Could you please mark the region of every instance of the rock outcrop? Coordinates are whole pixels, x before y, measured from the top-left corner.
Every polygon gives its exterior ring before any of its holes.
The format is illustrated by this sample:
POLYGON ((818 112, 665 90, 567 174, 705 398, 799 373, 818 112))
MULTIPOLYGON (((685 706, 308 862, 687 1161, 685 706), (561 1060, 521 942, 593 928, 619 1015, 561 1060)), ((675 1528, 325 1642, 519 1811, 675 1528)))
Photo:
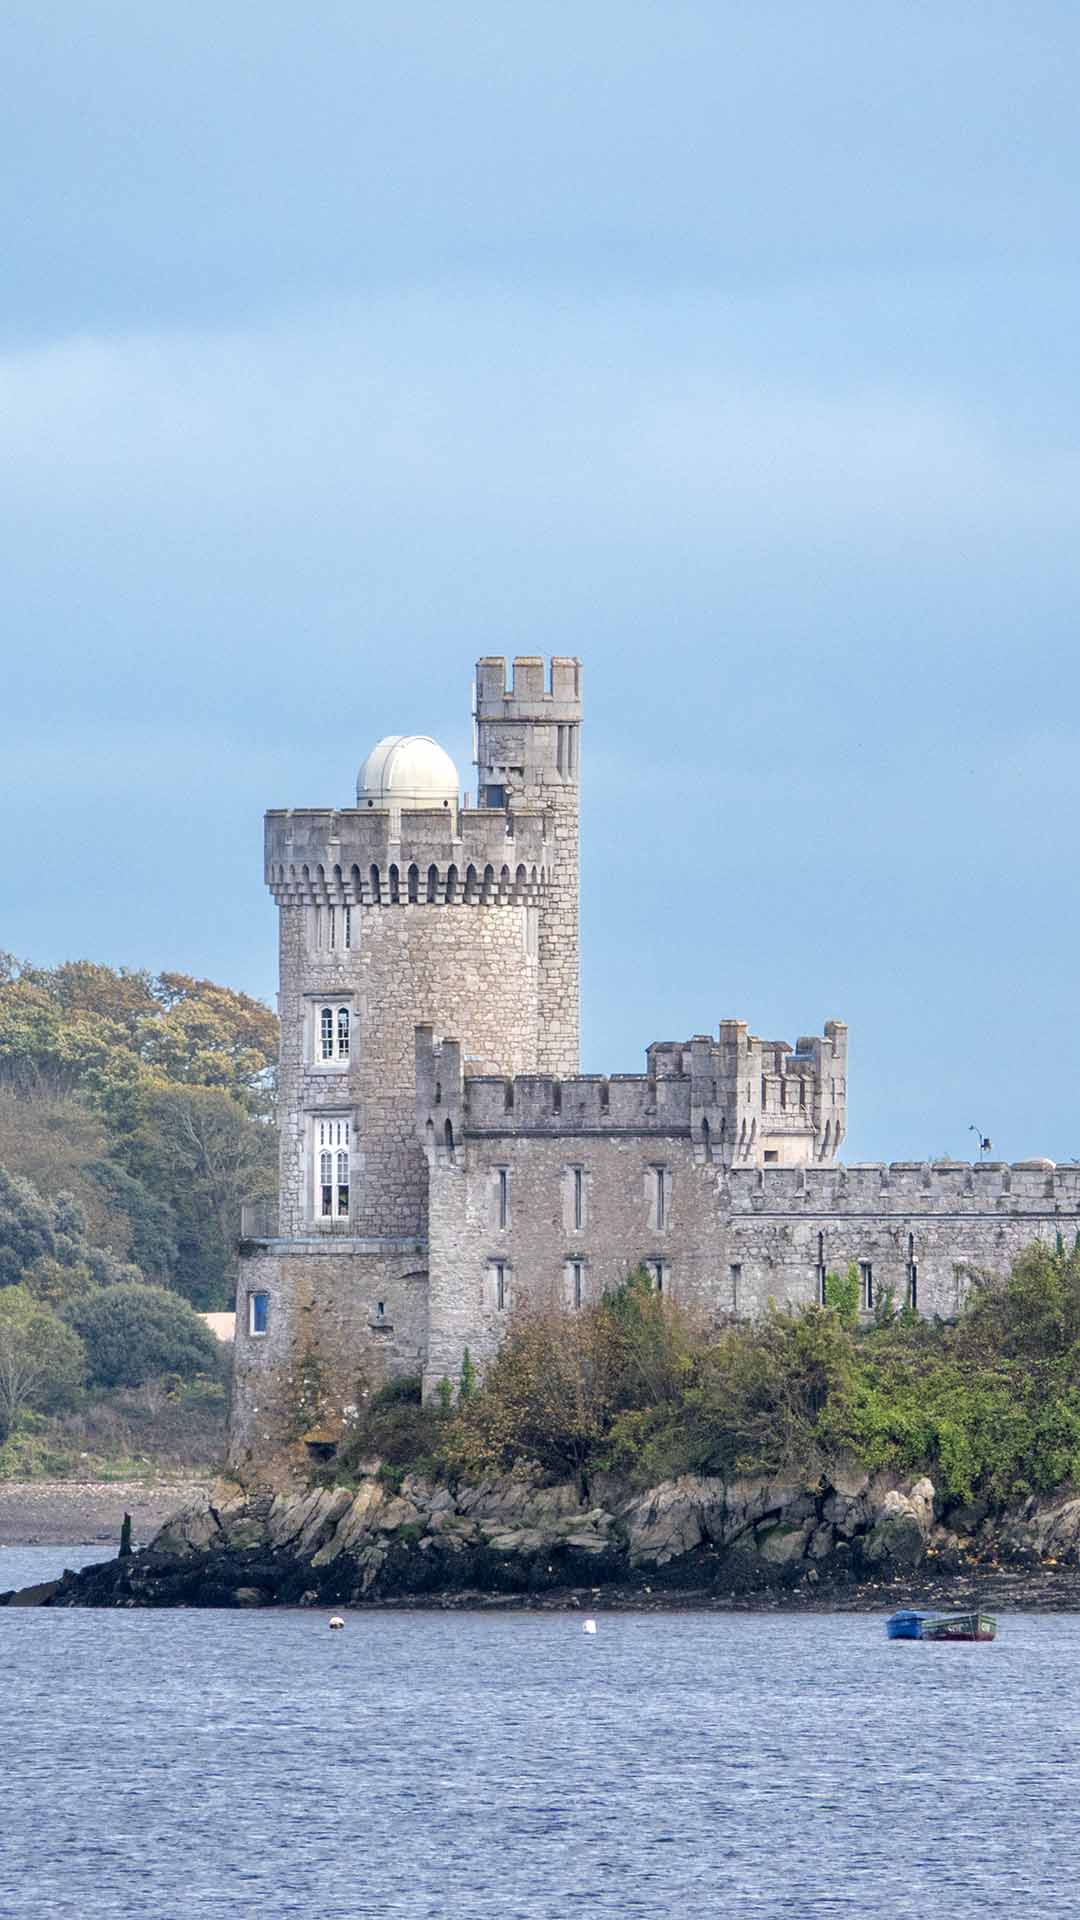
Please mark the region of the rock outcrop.
POLYGON ((935 1578, 993 1572, 1003 1561, 1018 1567, 1080 1568, 1080 1498, 1062 1496, 996 1516, 983 1504, 943 1511, 929 1478, 902 1484, 894 1475, 836 1472, 812 1490, 789 1481, 682 1476, 642 1492, 605 1479, 584 1496, 571 1484, 554 1484, 537 1470, 519 1471, 455 1490, 423 1478, 373 1470, 355 1486, 251 1491, 224 1481, 167 1523, 147 1550, 70 1576, 25 1604, 255 1607, 272 1604, 326 1605, 539 1598, 571 1593, 680 1594, 730 1601, 780 1595, 820 1598, 862 1585, 877 1594, 892 1585, 924 1591, 935 1578))

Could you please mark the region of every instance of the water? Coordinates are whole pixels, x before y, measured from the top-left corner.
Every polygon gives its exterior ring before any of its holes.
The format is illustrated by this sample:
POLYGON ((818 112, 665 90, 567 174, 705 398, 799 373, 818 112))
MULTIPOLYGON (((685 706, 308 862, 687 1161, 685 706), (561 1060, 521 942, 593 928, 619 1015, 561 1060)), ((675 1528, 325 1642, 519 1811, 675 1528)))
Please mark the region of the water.
MULTIPOLYGON (((71 1612, 0 1611, 0 1673, 4 1782, 0 1835, 0 1915, 110 1920, 260 1915, 261 1920, 428 1920, 547 1920, 547 1916, 752 1917, 860 1916, 860 1920, 1071 1914, 1080 1863, 1075 1805, 1080 1755, 1080 1616, 1008 1616, 992 1648, 887 1643, 878 1618, 831 1615, 600 1615, 595 1639, 574 1614, 348 1614, 344 1633, 328 1633, 323 1613, 71 1612)), ((75 1551, 34 1549, 32 1577, 46 1577, 75 1551)), ((13 1549, 0 1554, 0 1585, 10 1584, 13 1549)))

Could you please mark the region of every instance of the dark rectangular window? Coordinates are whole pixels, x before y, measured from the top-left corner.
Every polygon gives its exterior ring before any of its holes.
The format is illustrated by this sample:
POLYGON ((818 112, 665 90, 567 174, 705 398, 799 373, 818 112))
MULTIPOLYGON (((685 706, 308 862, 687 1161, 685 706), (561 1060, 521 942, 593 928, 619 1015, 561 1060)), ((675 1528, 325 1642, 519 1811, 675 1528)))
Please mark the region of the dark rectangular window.
POLYGON ((776 1164, 779 1160, 779 1154, 777 1150, 764 1150, 764 1160, 765 1164, 776 1164))
POLYGON ((910 1261, 908 1267, 908 1304, 912 1310, 916 1310, 918 1306, 918 1270, 916 1261, 910 1261))
POLYGON ((584 1225, 584 1172, 582 1168, 574 1168, 573 1173, 573 1224, 575 1230, 580 1231, 584 1225))
POLYGON ((871 1311, 874 1305, 873 1276, 872 1263, 864 1261, 859 1263, 861 1283, 862 1303, 864 1310, 871 1311))
POLYGON ((264 1291, 248 1294, 248 1331, 253 1336, 264 1335, 268 1332, 269 1294, 264 1291))
POLYGON ((496 1298, 497 1309, 501 1311, 506 1308, 506 1268, 504 1263, 499 1262, 495 1264, 496 1298))
POLYGON ((485 787, 485 804, 488 809, 501 809, 505 807, 506 801, 506 790, 504 785, 490 784, 485 787))
POLYGON ((740 1308, 740 1294, 742 1275, 742 1263, 732 1263, 729 1268, 729 1272, 731 1288, 731 1308, 733 1313, 738 1313, 740 1308))
POLYGON ((497 1171, 497 1208, 498 1226, 505 1229, 508 1224, 508 1169, 500 1167, 497 1171))
POLYGON ((579 1311, 583 1303, 583 1262, 574 1260, 571 1264, 572 1274, 572 1297, 573 1307, 579 1311))

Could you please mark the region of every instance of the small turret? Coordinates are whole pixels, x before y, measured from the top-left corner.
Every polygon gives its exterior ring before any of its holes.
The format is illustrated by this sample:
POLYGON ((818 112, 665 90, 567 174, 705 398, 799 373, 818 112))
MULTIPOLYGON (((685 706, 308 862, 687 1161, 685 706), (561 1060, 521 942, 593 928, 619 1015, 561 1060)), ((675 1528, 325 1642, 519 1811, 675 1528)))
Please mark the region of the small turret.
POLYGON ((515 657, 509 687, 503 657, 485 657, 476 664, 475 717, 478 808, 504 811, 510 828, 520 815, 542 809, 548 881, 539 926, 540 1071, 560 1075, 577 1073, 579 1061, 579 749, 582 709, 580 661, 569 657, 553 657, 548 675, 541 657, 515 657))

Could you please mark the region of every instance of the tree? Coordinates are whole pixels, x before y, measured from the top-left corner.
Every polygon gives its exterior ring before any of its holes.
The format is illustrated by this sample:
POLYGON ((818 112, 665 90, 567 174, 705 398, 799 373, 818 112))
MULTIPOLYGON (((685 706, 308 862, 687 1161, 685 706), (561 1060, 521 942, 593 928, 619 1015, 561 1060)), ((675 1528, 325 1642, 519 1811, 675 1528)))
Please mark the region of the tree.
POLYGON ((46 1413, 65 1411, 75 1404, 85 1377, 87 1356, 83 1342, 73 1330, 20 1286, 9 1286, 0 1293, 0 1442, 27 1411, 46 1413))
POLYGON ((233 1290, 234 1253, 243 1201, 272 1194, 276 1183, 277 1135, 269 1123, 252 1119, 235 1097, 218 1089, 194 1087, 164 1089, 148 1103, 145 1119, 132 1143, 133 1170, 146 1188, 168 1197, 175 1225, 177 1251, 171 1277, 188 1298, 206 1310, 226 1305, 233 1290))
POLYGON ((611 1319, 594 1309, 573 1317, 561 1310, 516 1315, 506 1339, 488 1369, 482 1387, 459 1403, 459 1417, 446 1443, 453 1467, 471 1473, 508 1467, 519 1457, 530 1458, 551 1471, 581 1473, 610 1424, 616 1400, 618 1377, 618 1345, 611 1319))
POLYGON ((857 1265, 852 1261, 843 1276, 834 1271, 827 1272, 825 1284, 825 1302, 827 1307, 836 1314, 844 1326, 853 1327, 857 1324, 861 1294, 860 1274, 857 1265))
POLYGON ((34 1262, 44 1258, 54 1258, 57 1252, 55 1217, 52 1209, 28 1180, 0 1169, 0 1287, 18 1285, 34 1262))
POLYGON ((137 1284, 121 1284, 86 1294, 69 1308, 67 1317, 85 1344, 92 1383, 104 1387, 137 1386, 154 1375, 173 1372, 188 1380, 199 1374, 221 1375, 222 1362, 220 1345, 190 1304, 167 1289, 137 1284))

